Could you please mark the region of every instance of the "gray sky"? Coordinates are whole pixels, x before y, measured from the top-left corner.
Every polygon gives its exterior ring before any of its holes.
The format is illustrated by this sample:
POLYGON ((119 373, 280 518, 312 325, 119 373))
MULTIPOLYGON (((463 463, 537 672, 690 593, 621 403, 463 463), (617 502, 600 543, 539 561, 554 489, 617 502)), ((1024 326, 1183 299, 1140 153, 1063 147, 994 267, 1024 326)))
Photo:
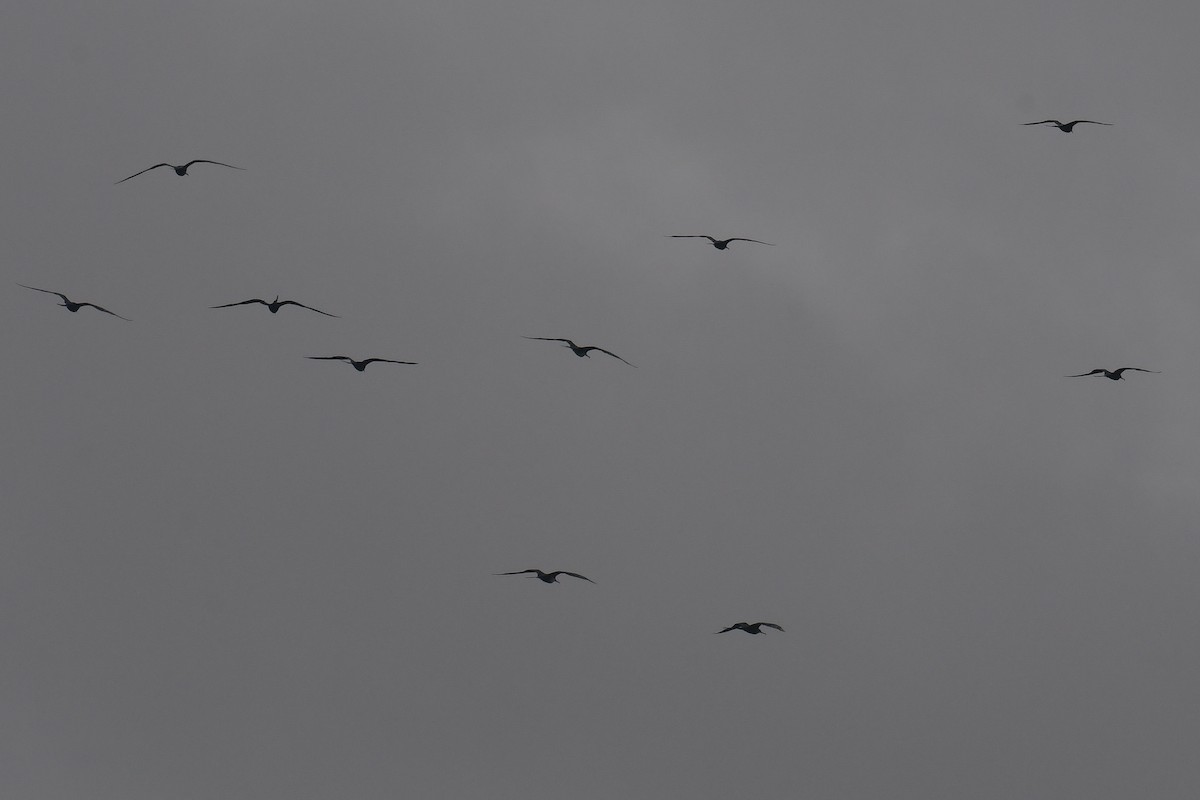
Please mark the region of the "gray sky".
POLYGON ((1197 797, 1200 424, 1195 349, 1200 340, 1195 4, 1179 2, 448 2, 41 3, 8 10, 0 27, 3 258, 5 531, 0 552, 0 795, 28 800, 397 798, 1162 798, 1197 797), (279 294, 342 316, 207 306, 279 294), (522 336, 568 337, 610 349, 639 366, 588 358, 522 336), (553 585, 491 573, 533 567, 579 571, 597 581, 553 585), (135 321, 63 309, 18 281, 98 303, 135 321), (303 356, 336 354, 420 361, 356 371, 303 356), (185 179, 161 169, 112 185, 151 163, 222 160, 248 171, 198 164, 185 179), (1129 365, 1163 371, 1118 383, 1064 374, 1129 365), (1050 117, 1109 121, 1068 134, 1019 124, 1050 117), (711 635, 737 620, 780 622, 787 633, 711 635), (689 233, 765 239, 719 252, 689 233))

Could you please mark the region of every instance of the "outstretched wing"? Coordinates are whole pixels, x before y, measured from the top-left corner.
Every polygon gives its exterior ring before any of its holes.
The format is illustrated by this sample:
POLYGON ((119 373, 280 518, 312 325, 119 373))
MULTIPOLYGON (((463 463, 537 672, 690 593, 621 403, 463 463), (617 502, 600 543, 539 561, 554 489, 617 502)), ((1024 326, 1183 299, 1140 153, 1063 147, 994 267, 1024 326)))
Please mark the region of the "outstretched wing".
POLYGON ((1109 126, 1113 125, 1113 123, 1105 123, 1096 121, 1088 120, 1075 120, 1067 124, 1068 126, 1072 126, 1083 123, 1104 125, 1109 126))
POLYGON ((596 583, 585 576, 577 573, 566 571, 559 571, 558 575, 559 574, 563 574, 590 582, 596 583))
POLYGON ((133 321, 131 320, 93 303, 87 302, 80 302, 79 306, 89 306, 103 312, 117 317, 127 321, 133 321))
POLYGON ((1103 368, 1098 368, 1086 373, 1079 374, 1075 375, 1069 375, 1065 377, 1082 377, 1100 374, 1106 373, 1103 368))
POLYGON ((1049 123, 1057 126, 1061 126, 1063 124, 1058 120, 1053 119, 1049 119, 1038 122, 1023 123, 1023 125, 1043 125, 1049 123))
POLYGON ((543 337, 534 337, 524 336, 521 338, 525 338, 535 340, 554 341, 563 342, 574 347, 574 342, 568 339, 561 338, 543 337))
POLYGON ((72 302, 64 294, 57 292, 33 287, 18 283, 17 285, 21 286, 28 289, 35 290, 41 292, 53 294, 58 296, 65 302, 72 302))
POLYGON ((494 575, 515 575, 529 573, 540 573, 540 571, 536 569, 528 569, 524 570, 512 572, 498 573, 494 575))
POLYGON ((287 300, 283 301, 279 301, 277 306, 294 305, 311 310, 324 315, 336 318, 338 318, 337 315, 333 315, 295 301, 287 300))
POLYGON ((209 307, 214 309, 230 307, 257 303, 265 306, 270 304, 261 299, 251 299, 243 301, 209 307))
POLYGON ((203 159, 197 159, 187 163, 184 167, 185 170, 195 163, 210 163, 244 171, 245 168, 238 167, 221 162, 203 159))
POLYGON ((120 180, 113 185, 116 185, 138 176, 148 171, 164 166, 172 167, 174 169, 173 165, 163 162, 165 163, 160 163, 120 180))
POLYGON ((707 235, 670 235, 669 238, 705 238, 709 240, 715 244, 717 241, 715 238, 707 235))
POLYGON ((603 353, 607 354, 613 357, 618 359, 632 367, 637 367, 634 365, 612 352, 598 347, 593 346, 587 349, 596 350, 603 353))
POLYGON ((772 244, 757 240, 746 238, 735 237, 725 241, 727 242, 740 241, 759 243, 770 246, 777 246, 772 244))
POLYGON ((321 357, 315 356, 309 356, 308 359, 321 360, 341 360, 349 362, 353 360, 349 356, 325 356, 321 357))
POLYGON ((784 629, 780 625, 772 623, 766 622, 755 623, 760 626, 764 626, 776 629, 784 633, 784 629))
POLYGON ((410 365, 415 365, 419 362, 410 362, 379 358, 368 358, 361 362, 364 366, 374 362, 380 362, 410 365))
POLYGON ((724 629, 720 631, 714 632, 718 634, 728 632, 739 628, 735 625, 736 626, 731 626, 724 629))
POLYGON ((1140 371, 1150 373, 1158 373, 1162 371, 1157 371, 1139 368, 1127 367, 1123 367, 1116 370, 1114 370, 1114 374, 1119 375, 1125 371, 1140 371))

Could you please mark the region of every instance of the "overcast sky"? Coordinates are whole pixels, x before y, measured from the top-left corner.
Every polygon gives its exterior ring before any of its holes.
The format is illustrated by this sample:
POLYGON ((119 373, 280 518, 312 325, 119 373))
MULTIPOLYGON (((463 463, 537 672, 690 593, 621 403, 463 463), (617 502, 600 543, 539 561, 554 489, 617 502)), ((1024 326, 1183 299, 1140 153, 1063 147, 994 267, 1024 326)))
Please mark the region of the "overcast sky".
POLYGON ((0 30, 2 264, 4 533, 0 539, 0 795, 25 800, 157 800, 763 798, 930 800, 1191 799, 1199 795, 1200 547, 1200 323, 1197 5, 1183 2, 688 2, 661 0, 145 3, 31 2, 6 10, 0 30), (207 307, 277 294, 340 316, 334 319, 297 308, 207 307), (99 304, 134 321, 64 308, 19 282, 99 304), (558 585, 492 574, 534 567, 585 573, 558 585), (198 164, 183 179, 162 168, 113 186, 147 165, 202 158, 247 169, 198 164), (620 354, 587 358, 523 336, 566 337, 620 354), (1160 370, 1118 382, 1062 376, 1121 365, 1160 370), (345 355, 420 362, 355 369, 305 355, 345 355), (1114 122, 1062 132, 1020 124, 1050 117, 1114 122), (781 623, 786 632, 712 634, 739 620, 781 623), (724 251, 676 234, 752 237, 724 251))

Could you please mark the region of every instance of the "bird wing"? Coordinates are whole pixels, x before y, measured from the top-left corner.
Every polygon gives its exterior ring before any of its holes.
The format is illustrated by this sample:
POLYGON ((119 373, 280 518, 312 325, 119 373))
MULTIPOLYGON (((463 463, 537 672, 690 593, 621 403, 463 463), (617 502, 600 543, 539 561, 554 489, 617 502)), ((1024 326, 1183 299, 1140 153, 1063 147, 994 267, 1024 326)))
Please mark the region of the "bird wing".
POLYGON ((536 569, 527 569, 519 571, 512 572, 500 573, 496 573, 496 575, 515 575, 529 573, 540 573, 540 571, 536 569))
POLYGON ((117 317, 127 321, 133 321, 131 320, 93 303, 87 302, 80 302, 79 306, 89 306, 103 312, 117 317))
POLYGON ((352 361, 351 357, 345 356, 325 356, 321 357, 317 356, 309 356, 308 359, 321 360, 337 360, 352 361))
POLYGON ((270 304, 261 299, 250 299, 243 301, 209 307, 214 309, 223 308, 255 303, 262 304, 265 306, 270 304))
POLYGON ((303 304, 296 301, 287 300, 283 301, 279 301, 278 306, 289 305, 296 305, 300 307, 308 309, 327 316, 338 318, 337 315, 333 315, 315 308, 303 304))
POLYGON ((1060 127, 1063 123, 1057 120, 1053 119, 1049 119, 1038 122, 1023 123, 1023 125, 1041 125, 1049 123, 1060 127))
POLYGON ((197 159, 187 163, 184 167, 185 170, 195 163, 208 163, 220 165, 244 171, 245 168, 238 167, 221 162, 204 159, 197 159))
POLYGON ((761 626, 765 626, 773 628, 778 630, 784 633, 784 629, 780 625, 772 623, 766 622, 755 623, 761 626))
POLYGON ((72 302, 64 294, 57 292, 33 287, 18 283, 18 285, 23 287, 29 289, 52 294, 59 296, 64 302, 72 302))
POLYGON ((592 349, 609 355, 620 360, 624 363, 636 368, 636 365, 634 365, 612 352, 599 347, 593 346, 587 349, 592 349))
POLYGON ((739 628, 735 625, 726 628, 720 631, 716 632, 714 632, 718 634, 728 632, 739 628))
POLYGON ((411 365, 415 365, 419 362, 410 362, 379 358, 368 358, 361 362, 364 366, 373 362, 380 362, 411 365))
POLYGON ((1096 121, 1088 120, 1075 120, 1067 124, 1071 126, 1082 123, 1097 124, 1110 126, 1114 124, 1110 123, 1105 123, 1096 121))
POLYGON ((759 243, 770 246, 777 246, 772 244, 757 240, 746 238, 735 237, 725 241, 727 242, 738 241, 743 241, 759 243))
POLYGON ((141 171, 119 181, 114 185, 124 182, 134 177, 136 177, 148 171, 164 166, 174 167, 173 165, 163 162, 147 168, 141 171))
POLYGON ((1129 370, 1135 371, 1139 371, 1151 373, 1158 373, 1162 371, 1157 371, 1139 368, 1127 367, 1123 367, 1113 371, 1114 373, 1119 375, 1123 372, 1129 370))
POLYGON ((705 238, 709 240, 715 244, 717 240, 713 237, 706 235, 670 235, 669 238, 705 238))
POLYGON ((575 346, 573 341, 566 339, 562 338, 542 337, 535 337, 523 336, 523 338, 534 340, 555 341, 564 342, 571 346, 575 346))
POLYGON ((1098 368, 1093 370, 1089 372, 1076 375, 1069 375, 1065 377, 1081 377, 1094 375, 1098 374, 1102 374, 1106 371, 1102 368, 1098 368))
POLYGON ((563 574, 580 579, 595 583, 595 582, 585 576, 577 573, 566 571, 559 571, 559 574, 563 574))

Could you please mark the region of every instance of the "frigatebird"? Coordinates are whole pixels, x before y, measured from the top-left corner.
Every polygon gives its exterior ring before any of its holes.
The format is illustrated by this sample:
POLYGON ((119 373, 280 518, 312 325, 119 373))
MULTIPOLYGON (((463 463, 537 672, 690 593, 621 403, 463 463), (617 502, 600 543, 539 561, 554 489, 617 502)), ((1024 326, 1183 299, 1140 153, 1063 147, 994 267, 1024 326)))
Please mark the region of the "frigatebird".
POLYGON ((775 245, 758 240, 736 237, 723 240, 719 240, 707 235, 672 235, 668 238, 707 238, 717 250, 724 250, 728 248, 731 242, 738 241, 742 241, 758 243, 770 246, 775 246, 775 245))
POLYGON ((18 284, 24 288, 46 293, 54 294, 61 298, 63 302, 59 304, 71 312, 77 312, 83 307, 88 306, 117 317, 126 321, 131 321, 131 320, 93 303, 87 302, 73 302, 65 295, 59 292, 18 284))
POLYGON ((539 569, 528 569, 520 571, 501 573, 496 573, 496 575, 515 575, 529 573, 536 573, 535 577, 546 583, 557 583, 557 579, 559 575, 566 575, 591 582, 596 583, 589 578, 580 574, 561 570, 546 573, 539 569))
POLYGON ((1162 371, 1157 371, 1139 368, 1128 367, 1125 367, 1112 371, 1101 368, 1096 369, 1089 372, 1076 375, 1070 375, 1065 377, 1082 377, 1094 375, 1102 375, 1107 378, 1115 381, 1124 379, 1122 373, 1128 370, 1140 371, 1150 373, 1159 373, 1162 371))
POLYGON ((776 629, 782 632, 784 629, 779 625, 767 622, 757 622, 752 624, 745 622, 740 622, 715 633, 723 633, 737 629, 747 633, 756 635, 762 633, 761 627, 765 626, 776 629))
POLYGON ((178 176, 186 176, 188 168, 196 163, 207 163, 219 165, 239 170, 245 170, 245 168, 238 167, 220 162, 204 159, 197 159, 180 166, 164 163, 160 163, 118 181, 115 185, 133 178, 151 170, 164 166, 172 168, 178 176))
POLYGON ((577 357, 590 357, 589 352, 595 350, 607 354, 631 366, 636 368, 636 365, 634 365, 612 352, 596 346, 581 346, 577 345, 571 340, 562 338, 542 337, 532 337, 524 336, 526 339, 565 342, 564 346, 570 348, 577 357))
POLYGON ((253 299, 210 307, 214 309, 224 308, 256 303, 266 306, 273 314, 277 313, 280 308, 287 305, 295 305, 330 317, 339 318, 338 315, 334 315, 292 300, 280 301, 278 294, 275 299, 270 302, 260 299, 253 299))
POLYGON ((369 358, 359 361, 353 359, 347 356, 310 356, 305 358, 317 360, 337 360, 344 361, 354 367, 357 371, 364 372, 368 364, 375 362, 381 362, 399 364, 414 365, 419 362, 410 362, 379 358, 369 358))
POLYGON ((1050 124, 1056 127, 1064 133, 1071 133, 1075 125, 1083 123, 1111 126, 1114 123, 1107 123, 1088 120, 1075 120, 1067 123, 1063 123, 1058 120, 1050 119, 1038 122, 1023 123, 1025 126, 1050 124))

